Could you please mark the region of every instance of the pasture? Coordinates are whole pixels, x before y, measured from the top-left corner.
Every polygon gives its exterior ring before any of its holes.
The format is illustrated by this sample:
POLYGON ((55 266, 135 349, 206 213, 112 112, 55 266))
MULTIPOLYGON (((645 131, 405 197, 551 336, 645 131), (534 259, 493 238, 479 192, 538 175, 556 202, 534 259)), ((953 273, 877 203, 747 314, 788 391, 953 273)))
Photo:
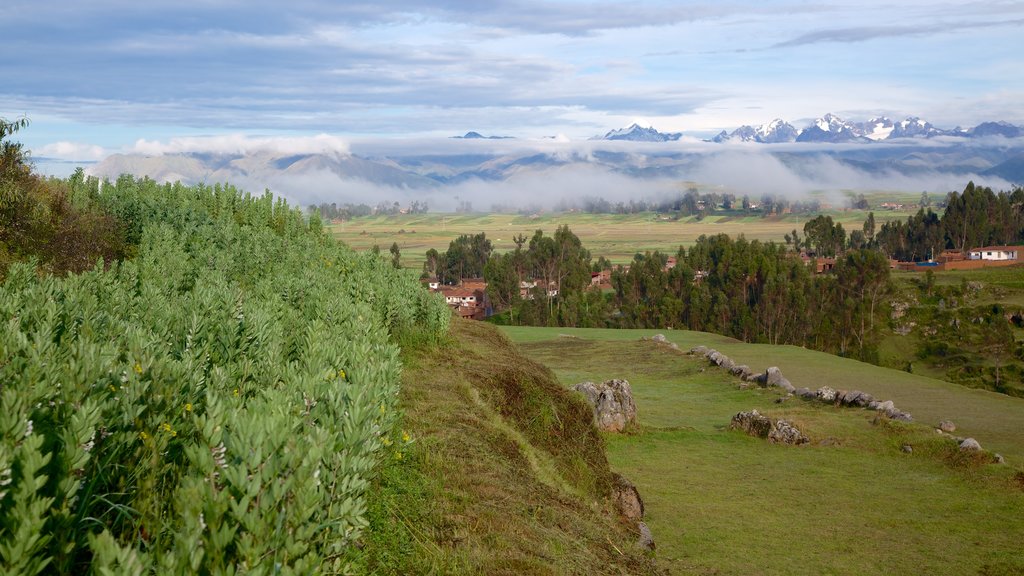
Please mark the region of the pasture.
POLYGON ((639 434, 605 436, 610 466, 636 483, 646 502, 648 522, 658 543, 658 560, 673 574, 853 574, 884 573, 1017 574, 1024 569, 1018 546, 1024 534, 1024 494, 1021 483, 1024 454, 1024 401, 789 346, 750 345, 712 334, 678 331, 665 332, 683 351, 697 344, 709 345, 758 370, 776 364, 796 386, 861 389, 914 414, 916 425, 872 421, 874 413, 791 399, 777 405, 778 390, 738 389, 736 380, 692 357, 638 338, 656 331, 557 329, 512 327, 503 329, 529 357, 550 367, 565 387, 584 380, 627 378, 632 384, 641 423, 639 434), (812 439, 812 445, 797 447, 772 445, 727 429, 732 414, 751 408, 796 422, 812 439), (977 438, 985 448, 1004 454, 1008 466, 963 457, 931 428, 946 417, 958 423, 957 434, 977 438), (901 451, 903 444, 914 446, 912 454, 901 451))
MULTIPOLYGON (((691 246, 700 235, 727 234, 735 238, 741 234, 752 240, 783 242, 785 235, 795 229, 803 236, 803 226, 813 215, 786 215, 766 218, 738 215, 712 215, 701 220, 691 217, 674 220, 652 213, 622 214, 546 213, 528 216, 513 214, 451 214, 429 213, 369 216, 329 225, 329 229, 333 236, 358 251, 370 250, 376 244, 384 254, 395 241, 399 246, 404 266, 417 269, 423 264, 425 252, 431 248, 444 252, 452 240, 463 234, 485 233, 498 253, 515 250, 514 237, 520 234, 530 237, 538 228, 550 236, 560 225, 568 225, 594 257, 603 256, 615 264, 627 264, 636 253, 657 250, 674 254, 680 246, 691 246)), ((858 210, 824 211, 848 230, 861 229, 869 211, 858 210)), ((888 220, 907 218, 908 212, 875 210, 877 226, 888 220)))

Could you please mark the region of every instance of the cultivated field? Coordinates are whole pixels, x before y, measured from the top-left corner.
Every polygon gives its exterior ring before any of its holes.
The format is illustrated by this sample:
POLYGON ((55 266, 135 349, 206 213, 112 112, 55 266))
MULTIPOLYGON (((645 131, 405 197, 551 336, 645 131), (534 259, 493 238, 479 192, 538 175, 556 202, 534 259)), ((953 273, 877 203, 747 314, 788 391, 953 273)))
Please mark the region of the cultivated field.
POLYGON ((1018 544, 1024 536, 1024 466, 1024 401, 793 347, 743 344, 714 334, 674 331, 665 334, 683 349, 699 344, 709 345, 756 369, 776 364, 796 386, 863 389, 912 413, 920 425, 872 424, 873 413, 793 400, 777 405, 778 391, 737 389, 737 381, 698 360, 638 338, 653 331, 511 328, 503 328, 531 358, 549 366, 566 387, 580 381, 625 378, 632 383, 642 427, 638 435, 605 435, 611 467, 636 483, 646 501, 647 519, 658 543, 658 558, 672 573, 691 574, 1019 574, 1024 568, 1018 544), (797 422, 815 441, 804 447, 776 446, 726 429, 733 413, 752 408, 797 422), (1004 454, 1008 466, 964 459, 930 428, 946 417, 958 423, 957 434, 975 437, 986 448, 1004 454), (903 443, 914 446, 913 454, 900 451, 903 443))
MULTIPOLYGON (((499 253, 515 249, 513 238, 520 233, 529 237, 539 228, 550 236, 559 225, 568 225, 594 257, 603 256, 615 263, 628 263, 637 252, 660 250, 674 254, 680 245, 691 246, 700 235, 727 234, 733 237, 743 234, 749 239, 784 242, 784 235, 795 229, 803 235, 803 225, 811 217, 806 215, 789 215, 767 218, 751 216, 710 216, 701 220, 692 217, 674 221, 653 213, 614 215, 571 213, 528 216, 505 214, 439 214, 432 213, 363 217, 330 226, 332 234, 356 250, 367 250, 377 245, 385 254, 394 241, 398 243, 404 266, 415 268, 421 266, 426 251, 432 247, 442 253, 458 235, 485 233, 499 253)), ((859 210, 825 212, 844 225, 848 231, 861 228, 868 212, 859 210)), ((909 212, 875 211, 877 226, 890 219, 905 219, 909 212)))

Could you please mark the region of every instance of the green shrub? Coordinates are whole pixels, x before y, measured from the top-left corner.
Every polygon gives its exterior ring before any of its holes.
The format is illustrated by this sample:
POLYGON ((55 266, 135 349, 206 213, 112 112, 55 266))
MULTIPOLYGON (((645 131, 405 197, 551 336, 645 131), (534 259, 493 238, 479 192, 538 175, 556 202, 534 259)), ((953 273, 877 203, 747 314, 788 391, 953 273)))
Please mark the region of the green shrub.
POLYGON ((383 259, 355 253, 325 236, 319 227, 268 193, 255 198, 228 187, 166 185, 124 177, 92 198, 98 208, 124 223, 124 241, 134 247, 135 258, 63 278, 38 274, 31 264, 13 264, 0 290, 0 490, 0 563, 9 574, 64 573, 136 574, 249 573, 309 574, 346 572, 345 556, 366 525, 366 492, 387 432, 394 427, 400 367, 396 342, 410 333, 444 334, 451 318, 445 305, 383 259))

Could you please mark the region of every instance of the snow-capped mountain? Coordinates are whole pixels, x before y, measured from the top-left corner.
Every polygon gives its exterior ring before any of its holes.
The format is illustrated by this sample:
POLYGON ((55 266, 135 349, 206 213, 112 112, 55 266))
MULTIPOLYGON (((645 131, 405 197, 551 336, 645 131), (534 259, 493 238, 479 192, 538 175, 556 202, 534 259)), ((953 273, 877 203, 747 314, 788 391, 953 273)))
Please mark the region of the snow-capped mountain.
POLYGON ((856 125, 857 131, 859 134, 871 140, 877 141, 889 138, 895 128, 896 124, 889 118, 883 116, 875 118, 863 123, 856 125))
POLYGON ((769 143, 791 142, 795 140, 799 132, 795 127, 781 119, 776 119, 771 122, 755 127, 745 125, 738 128, 730 134, 723 131, 711 140, 715 142, 733 141, 769 143))
POLYGON ((612 140, 646 142, 655 142, 676 141, 680 139, 682 135, 681 133, 662 133, 652 127, 642 127, 635 123, 626 128, 610 131, 601 137, 595 137, 591 140, 612 140))
POLYGON ((892 139, 899 138, 929 138, 946 134, 949 132, 935 128, 932 124, 917 117, 909 117, 902 121, 896 123, 891 133, 888 138, 892 139))
POLYGON ((815 121, 812 125, 802 130, 795 139, 798 142, 822 142, 837 143, 846 142, 869 141, 863 134, 863 129, 856 124, 846 121, 833 114, 829 113, 815 121))

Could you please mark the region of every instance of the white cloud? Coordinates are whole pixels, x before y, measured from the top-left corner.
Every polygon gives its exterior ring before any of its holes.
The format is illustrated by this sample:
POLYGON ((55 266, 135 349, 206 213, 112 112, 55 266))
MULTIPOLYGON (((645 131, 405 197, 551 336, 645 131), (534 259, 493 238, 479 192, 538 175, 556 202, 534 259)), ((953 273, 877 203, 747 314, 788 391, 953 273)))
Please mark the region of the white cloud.
POLYGON ((206 153, 240 155, 262 152, 270 152, 280 154, 306 154, 331 153, 341 155, 349 155, 349 146, 347 141, 331 135, 321 134, 314 136, 280 136, 266 137, 237 134, 219 136, 177 137, 165 142, 140 139, 125 152, 129 153, 155 156, 169 154, 194 153, 206 153))
POLYGON ((69 161, 97 161, 107 156, 110 153, 102 147, 97 145, 84 143, 65 141, 59 141, 53 143, 47 144, 34 151, 35 155, 43 157, 69 161))

